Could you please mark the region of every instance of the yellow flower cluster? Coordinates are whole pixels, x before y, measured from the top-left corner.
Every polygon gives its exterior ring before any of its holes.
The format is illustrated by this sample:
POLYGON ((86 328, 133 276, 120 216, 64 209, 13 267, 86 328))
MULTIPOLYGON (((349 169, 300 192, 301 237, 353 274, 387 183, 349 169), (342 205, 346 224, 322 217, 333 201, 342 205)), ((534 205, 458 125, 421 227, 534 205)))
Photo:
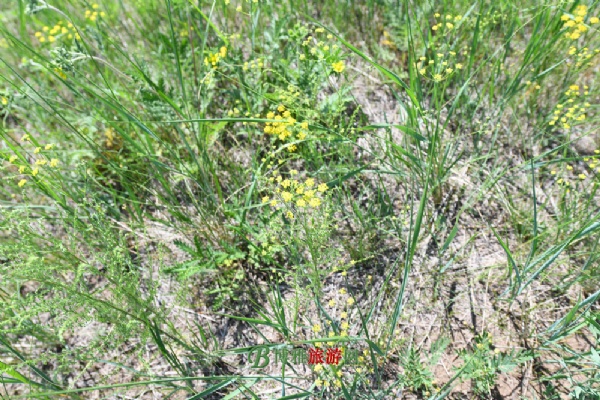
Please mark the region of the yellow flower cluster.
POLYGON ((264 67, 264 63, 262 59, 258 58, 260 59, 254 60, 249 61, 251 62, 244 62, 243 67, 242 67, 244 71, 247 71, 249 69, 262 68, 264 67))
MULTIPOLYGON (((270 182, 277 182, 278 186, 275 190, 276 196, 272 198, 265 196, 261 199, 264 204, 269 203, 272 207, 276 207, 282 204, 294 204, 298 208, 304 208, 306 207, 317 208, 322 205, 323 200, 322 196, 328 189, 327 184, 323 183, 316 185, 314 178, 307 178, 304 182, 294 179, 285 179, 280 175, 269 178, 270 182)), ((293 219, 294 215, 292 210, 288 210, 285 215, 289 219, 293 219)), ((289 173, 293 176, 297 171, 293 170, 289 173)))
MULTIPOLYGON (((580 173, 574 172, 574 167, 571 165, 565 165, 567 166, 559 171, 555 169, 551 170, 550 173, 553 176, 559 176, 561 177, 555 181, 560 187, 566 188, 566 192, 569 193, 572 186, 570 180, 577 180, 582 181, 587 179, 588 177, 585 172, 580 171, 580 173)), ((583 160, 591 170, 589 172, 592 176, 596 173, 600 173, 600 160, 597 155, 600 154, 600 150, 595 150, 596 156, 592 157, 593 158, 587 157, 583 160)))
POLYGON ((437 53, 434 58, 428 60, 425 56, 420 57, 416 65, 419 74, 425 77, 429 76, 433 81, 438 82, 448 78, 450 76, 457 70, 463 69, 463 64, 455 61, 456 52, 451 51, 447 54, 450 56, 447 60, 446 55, 442 53, 437 53))
MULTIPOLYGON (((290 111, 286 109, 284 105, 279 105, 277 109, 278 113, 272 112, 273 111, 267 113, 266 118, 276 120, 276 122, 267 122, 264 131, 267 134, 276 135, 280 140, 284 141, 295 133, 298 140, 303 140, 307 137, 308 129, 308 122, 304 122, 297 124, 296 118, 293 118, 290 111)), ((293 145, 288 146, 288 151, 292 152, 296 150, 296 145, 293 145)))
POLYGON ((440 18, 442 17, 439 13, 435 13, 434 16, 437 19, 441 19, 441 21, 435 24, 430 28, 434 31, 437 31, 445 27, 447 30, 451 30, 455 27, 454 23, 460 21, 463 17, 460 15, 453 16, 449 14, 444 17, 446 18, 440 18))
POLYGON ((54 27, 43 26, 42 31, 35 32, 34 36, 37 38, 40 43, 49 42, 47 43, 52 43, 59 39, 65 39, 71 40, 74 38, 78 40, 80 39, 80 37, 72 23, 69 22, 65 25, 63 21, 59 21, 54 27))
MULTIPOLYGON (((38 158, 34 161, 32 166, 26 163, 17 163, 21 160, 17 155, 13 155, 8 159, 9 163, 19 166, 18 170, 19 174, 28 174, 35 177, 40 173, 41 167, 47 165, 52 168, 59 166, 59 160, 55 158, 48 159, 47 157, 38 158)), ((17 183, 19 187, 23 187, 27 183, 27 179, 22 177, 17 183)), ((33 151, 34 154, 39 154, 43 151, 41 146, 36 146, 33 151)), ((30 142, 31 140, 30 136, 26 134, 21 139, 22 142, 30 142)), ((43 149, 47 151, 52 149, 55 145, 51 144, 46 144, 43 149)))
MULTIPOLYGON (((589 103, 581 103, 577 104, 581 94, 579 85, 571 85, 565 93, 567 97, 566 101, 557 105, 552 119, 549 123, 549 125, 554 126, 559 120, 564 129, 570 129, 572 123, 585 120, 586 116, 585 111, 590 105, 589 103)), ((588 95, 588 85, 583 85, 583 94, 588 95)))
POLYGON ((345 70, 345 65, 343 61, 339 61, 332 64, 332 68, 334 72, 339 73, 343 72, 344 68, 345 70))
POLYGON ((226 57, 227 53, 227 48, 223 46, 219 50, 219 52, 215 53, 209 52, 208 56, 204 58, 204 64, 207 66, 212 66, 213 69, 216 69, 218 64, 220 60, 226 57))
POLYGON ((397 48, 396 47, 393 41, 389 40, 391 39, 391 37, 388 31, 384 30, 383 33, 383 39, 381 42, 381 44, 389 47, 393 49, 397 48))
MULTIPOLYGON (((574 46, 570 46, 568 54, 576 56, 576 60, 575 64, 577 68, 586 65, 590 65, 592 56, 594 55, 590 52, 588 47, 584 47, 583 49, 579 50, 574 46)), ((593 53, 600 53, 600 49, 596 49, 593 53)), ((569 59, 568 63, 573 63, 569 59)))
MULTIPOLYGON (((330 44, 325 40, 320 40, 312 36, 309 36, 301 43, 303 47, 307 47, 314 43, 314 46, 310 48, 309 53, 312 55, 316 56, 320 59, 323 59, 327 56, 331 55, 332 51, 338 50, 339 46, 336 44, 330 44)), ((315 34, 323 33, 326 31, 322 28, 315 29, 315 34)), ((306 60, 306 54, 300 53, 300 60, 306 60)), ((334 35, 328 34, 326 38, 330 40, 334 39, 334 35)))
MULTIPOLYGON (((562 15, 561 19, 564 23, 563 27, 566 31, 565 35, 568 39, 575 40, 579 39, 588 29, 588 25, 584 22, 588 12, 588 7, 585 5, 578 5, 575 9, 573 15, 567 14, 562 15)), ((591 17, 588 22, 591 24, 596 24, 600 22, 600 19, 596 17, 591 17)))
POLYGON ((101 11, 102 12, 95 11, 99 8, 99 4, 93 4, 92 6, 92 10, 86 10, 85 13, 85 18, 92 22, 94 22, 97 20, 98 16, 102 17, 106 16, 105 12, 101 11))

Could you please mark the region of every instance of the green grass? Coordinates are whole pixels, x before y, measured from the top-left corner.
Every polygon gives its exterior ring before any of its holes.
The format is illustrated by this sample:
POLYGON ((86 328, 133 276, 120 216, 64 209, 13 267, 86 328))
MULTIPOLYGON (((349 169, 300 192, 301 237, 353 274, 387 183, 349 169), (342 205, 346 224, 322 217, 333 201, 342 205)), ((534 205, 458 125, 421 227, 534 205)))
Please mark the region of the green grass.
POLYGON ((0 7, 0 292, 3 303, 0 328, 1 396, 13 398, 87 398, 92 392, 103 398, 308 398, 381 399, 408 396, 440 400, 463 394, 473 398, 598 399, 600 267, 598 263, 598 99, 599 7, 596 1, 497 2, 384 0, 311 2, 152 0, 109 0, 99 5, 80 0, 21 0, 0 7), (360 350, 358 365, 299 365, 289 361, 253 370, 251 358, 258 346, 307 350, 319 346, 360 350))

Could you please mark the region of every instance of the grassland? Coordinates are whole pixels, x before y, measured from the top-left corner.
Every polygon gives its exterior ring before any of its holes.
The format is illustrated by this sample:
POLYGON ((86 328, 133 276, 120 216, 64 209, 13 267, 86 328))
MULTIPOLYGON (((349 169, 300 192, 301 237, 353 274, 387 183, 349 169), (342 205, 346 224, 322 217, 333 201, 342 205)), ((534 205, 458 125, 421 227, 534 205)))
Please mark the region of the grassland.
POLYGON ((350 1, 192 0, 20 0, 0 3, 0 394, 3 398, 142 399, 600 399, 600 207, 599 83, 600 5, 597 1, 534 0, 456 1, 380 0, 350 1), (340 362, 309 363, 302 354, 342 350, 340 362))

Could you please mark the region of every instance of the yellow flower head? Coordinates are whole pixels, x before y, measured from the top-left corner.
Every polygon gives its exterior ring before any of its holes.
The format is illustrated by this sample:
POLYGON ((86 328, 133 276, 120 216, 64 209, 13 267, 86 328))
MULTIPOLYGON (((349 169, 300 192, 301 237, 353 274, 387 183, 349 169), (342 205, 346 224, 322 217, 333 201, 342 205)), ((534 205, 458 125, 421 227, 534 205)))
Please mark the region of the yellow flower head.
POLYGON ((314 333, 318 333, 322 330, 321 329, 320 325, 316 324, 314 324, 312 328, 312 330, 314 333))
POLYGON ((321 183, 320 185, 319 183, 317 190, 322 193, 326 191, 327 191, 328 187, 326 183, 321 183))
POLYGON ((21 187, 23 187, 27 182, 27 180, 26 179, 22 179, 18 182, 18 186, 21 187))
POLYGON ((9 162, 12 163, 18 159, 19 158, 15 155, 13 155, 9 158, 9 162))
POLYGON ((49 165, 51 166, 49 167, 54 167, 58 166, 59 162, 59 160, 55 158, 51 159, 49 165))
POLYGON ((285 202, 287 202, 291 201, 293 197, 292 193, 288 192, 289 191, 286 191, 282 192, 282 197, 285 202))
POLYGON ((39 168, 37 167, 33 169, 32 172, 32 176, 36 176, 39 172, 39 168))
POLYGON ((310 199, 309 203, 311 207, 316 208, 320 206, 321 204, 321 200, 318 198, 315 197, 310 199))
POLYGON ((587 6, 583 5, 578 5, 580 6, 577 6, 574 12, 575 15, 582 17, 586 16, 588 10, 587 6))
POLYGON ((338 61, 340 62, 333 63, 332 66, 334 72, 339 73, 343 72, 345 68, 345 65, 343 61, 338 61))

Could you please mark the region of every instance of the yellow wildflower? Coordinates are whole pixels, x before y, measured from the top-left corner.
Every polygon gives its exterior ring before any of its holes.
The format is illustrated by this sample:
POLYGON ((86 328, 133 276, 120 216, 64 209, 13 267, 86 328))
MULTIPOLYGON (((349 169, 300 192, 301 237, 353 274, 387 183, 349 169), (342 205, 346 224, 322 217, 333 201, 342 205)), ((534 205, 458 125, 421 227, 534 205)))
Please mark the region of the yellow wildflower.
POLYGON ((298 199, 296 203, 298 207, 305 207, 306 205, 306 201, 303 199, 298 199))
POLYGON ((591 17, 589 21, 591 25, 592 24, 596 24, 600 22, 600 19, 597 17, 591 17))
POLYGON ((328 190, 328 187, 326 183, 321 183, 320 185, 319 183, 317 190, 322 193, 328 190))
POLYGON ((23 187, 27 182, 27 180, 26 179, 22 179, 18 182, 18 186, 21 187, 23 187))
POLYGON ((37 165, 44 165, 48 162, 46 161, 48 160, 42 159, 38 160, 34 163, 37 165))
POLYGON ((282 192, 282 197, 285 202, 287 202, 291 201, 293 197, 292 193, 288 192, 289 191, 286 191, 282 192))
POLYGON ((580 5, 578 6, 577 6, 574 12, 575 15, 582 17, 586 16, 587 12, 588 9, 586 5, 580 5))
POLYGON ((321 200, 318 198, 315 197, 310 199, 309 203, 311 207, 316 208, 320 206, 321 204, 321 200))
POLYGON ((439 74, 435 74, 433 77, 434 81, 438 82, 442 80, 442 76, 439 74))
POLYGON ((287 211, 286 213, 286 217, 289 219, 293 219, 294 217, 293 213, 291 211, 287 211))
POLYGON ((347 312, 343 312, 340 314, 340 318, 342 319, 346 319, 348 315, 347 312))
POLYGON ((59 162, 59 160, 55 158, 52 158, 50 161, 49 165, 50 167, 54 167, 58 166, 59 162))
POLYGON ((347 304, 350 306, 352 306, 354 303, 355 302, 353 298, 351 298, 351 297, 347 299, 347 304))
POLYGON ((38 169, 37 167, 33 169, 32 172, 32 176, 36 176, 39 172, 39 167, 38 169))
POLYGON ((320 325, 316 324, 314 324, 312 328, 312 330, 314 333, 318 333, 322 330, 321 329, 320 325))
POLYGON ((343 61, 338 61, 340 62, 333 63, 332 66, 334 72, 339 73, 343 72, 344 68, 345 70, 345 65, 343 61))
POLYGON ((34 150, 34 154, 38 154, 41 150, 41 147, 36 147, 34 150))

